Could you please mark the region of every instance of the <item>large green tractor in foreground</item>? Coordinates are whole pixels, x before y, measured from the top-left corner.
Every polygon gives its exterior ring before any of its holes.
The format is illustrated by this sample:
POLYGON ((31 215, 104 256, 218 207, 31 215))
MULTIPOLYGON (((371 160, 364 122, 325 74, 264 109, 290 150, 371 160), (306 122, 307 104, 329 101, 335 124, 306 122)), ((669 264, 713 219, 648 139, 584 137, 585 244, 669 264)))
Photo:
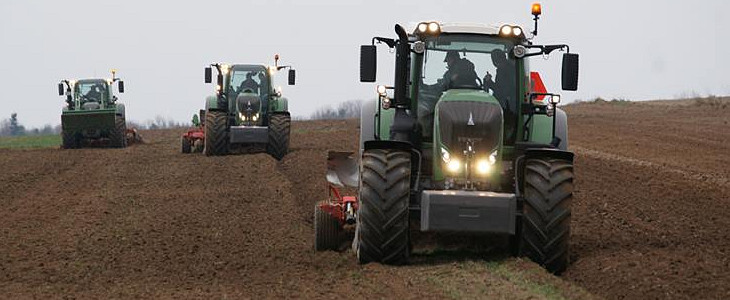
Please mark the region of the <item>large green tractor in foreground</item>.
POLYGON ((224 155, 233 152, 264 150, 277 160, 281 160, 288 152, 290 129, 290 114, 288 110, 288 100, 282 96, 281 88, 276 86, 274 82, 279 71, 288 68, 288 85, 295 85, 295 71, 289 66, 282 66, 278 64, 279 56, 275 55, 275 66, 238 64, 232 65, 215 63, 205 69, 205 83, 212 83, 212 68, 217 69, 216 94, 206 98, 204 153, 208 155, 224 155))
POLYGON ((118 99, 113 92, 114 83, 118 84, 118 93, 124 93, 124 83, 116 75, 116 71, 112 70, 112 79, 62 80, 58 85, 59 96, 66 96, 66 106, 62 111, 62 147, 66 149, 78 148, 86 146, 106 146, 118 148, 123 148, 127 146, 125 114, 125 108, 123 104, 117 103, 118 99))
MULTIPOLYGON (((529 38, 521 27, 509 25, 498 27, 468 24, 443 24, 436 22, 423 22, 410 31, 399 25, 395 26, 396 39, 374 37, 372 45, 361 46, 361 82, 374 82, 376 78, 376 43, 385 44, 395 52, 395 78, 393 86, 378 86, 379 101, 364 106, 361 119, 361 147, 359 197, 354 247, 360 263, 375 262, 398 265, 408 262, 411 249, 410 232, 414 223, 421 232, 457 232, 505 234, 511 236, 511 247, 515 254, 528 257, 552 272, 559 273, 567 268, 573 186, 573 154, 567 150, 568 143, 566 114, 556 107, 560 95, 533 92, 528 57, 548 55, 555 50, 563 50, 562 89, 572 91, 577 90, 578 74, 578 55, 570 52, 567 45, 537 45, 532 42, 536 29, 529 38)), ((536 28, 541 9, 533 6, 536 28)))

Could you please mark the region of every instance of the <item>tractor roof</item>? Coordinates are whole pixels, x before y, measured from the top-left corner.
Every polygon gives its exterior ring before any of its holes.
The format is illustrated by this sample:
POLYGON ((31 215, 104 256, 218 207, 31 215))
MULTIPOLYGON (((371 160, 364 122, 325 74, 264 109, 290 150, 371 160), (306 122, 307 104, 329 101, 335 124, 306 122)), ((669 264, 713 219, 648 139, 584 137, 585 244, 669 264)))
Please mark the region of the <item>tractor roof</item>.
POLYGON ((91 78, 89 79, 82 79, 76 80, 76 83, 103 83, 108 84, 108 80, 107 79, 97 78, 91 78))
MULTIPOLYGON (((499 26, 489 25, 477 23, 440 23, 442 33, 465 33, 478 34, 497 35, 499 32, 499 26)), ((409 32, 415 32, 416 26, 420 23, 413 23, 409 28, 409 32)))
POLYGON ((254 70, 258 71, 261 70, 265 70, 267 67, 264 65, 244 64, 235 64, 231 66, 231 69, 242 70, 254 70))

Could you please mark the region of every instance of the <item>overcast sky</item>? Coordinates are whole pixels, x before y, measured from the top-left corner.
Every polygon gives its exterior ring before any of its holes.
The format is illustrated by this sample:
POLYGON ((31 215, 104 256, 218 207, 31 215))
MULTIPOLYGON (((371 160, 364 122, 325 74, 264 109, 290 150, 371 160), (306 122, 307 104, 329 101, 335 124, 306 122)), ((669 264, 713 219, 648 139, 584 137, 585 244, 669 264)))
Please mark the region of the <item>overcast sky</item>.
MULTIPOLYGON (((145 121, 158 115, 186 122, 204 105, 204 97, 212 92, 213 87, 203 83, 203 67, 212 62, 271 64, 275 53, 279 53, 284 63, 291 64, 297 69, 297 86, 283 86, 284 93, 290 100, 290 109, 295 116, 308 116, 319 107, 353 99, 374 98, 374 84, 362 84, 358 82, 359 45, 369 43, 373 35, 393 36, 393 24, 427 20, 496 24, 518 24, 531 30, 530 1, 347 1, 343 0, 255 1, 101 1, 1 0, 0 5, 0 120, 17 111, 22 124, 32 127, 60 123, 60 111, 65 102, 58 96, 56 85, 63 78, 108 77, 110 68, 117 68, 126 85, 126 93, 119 98, 126 104, 128 120, 145 121)), ((685 1, 604 1, 562 0, 543 2, 543 14, 535 43, 566 43, 581 56, 579 92, 561 92, 567 101, 598 97, 638 100, 669 99, 696 94, 730 95, 730 64, 725 51, 729 50, 730 0, 685 1)), ((533 58, 532 67, 540 71, 550 91, 558 91, 560 75, 560 54, 547 59, 533 58)), ((379 82, 392 84, 392 54, 380 46, 379 82)))

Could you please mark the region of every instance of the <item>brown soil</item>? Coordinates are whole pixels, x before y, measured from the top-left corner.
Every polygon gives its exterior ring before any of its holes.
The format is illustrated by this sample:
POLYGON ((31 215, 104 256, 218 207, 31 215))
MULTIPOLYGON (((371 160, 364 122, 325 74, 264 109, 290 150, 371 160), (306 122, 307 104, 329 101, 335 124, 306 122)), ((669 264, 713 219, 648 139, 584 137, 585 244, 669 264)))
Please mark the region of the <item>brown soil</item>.
POLYGON ((324 197, 324 172, 327 150, 354 150, 357 146, 357 121, 294 122, 292 134, 292 152, 280 163, 263 154, 216 157, 179 153, 180 130, 141 132, 147 143, 124 149, 36 150, 0 150, 0 274, 1 298, 56 297, 95 298, 212 298, 273 297, 332 298, 547 298, 559 296, 584 299, 593 297, 572 282, 606 298, 727 298, 730 284, 728 253, 730 219, 728 178, 730 109, 711 105, 611 104, 569 105, 571 145, 577 154, 577 190, 574 202, 572 248, 574 261, 563 278, 551 277, 534 264, 520 259, 506 258, 503 251, 474 254, 436 252, 416 255, 414 264, 400 268, 371 264, 360 267, 351 253, 313 253, 312 211, 314 203, 324 197))
POLYGON ((577 187, 573 210, 573 225, 572 248, 575 260, 564 277, 585 287, 593 293, 610 298, 654 299, 667 298, 721 299, 730 297, 730 197, 730 126, 730 98, 711 103, 700 101, 633 103, 622 102, 569 105, 566 109, 569 115, 571 148, 577 153, 576 171, 577 187))
POLYGON ((593 297, 585 291, 546 273, 534 264, 489 253, 476 255, 442 254, 416 257, 413 266, 392 267, 375 264, 359 266, 350 252, 314 253, 312 224, 314 203, 325 198, 325 174, 327 150, 354 150, 357 146, 358 123, 354 121, 294 122, 292 134, 292 152, 279 163, 264 153, 221 157, 207 157, 200 154, 181 154, 179 144, 183 130, 143 131, 146 143, 123 149, 84 149, 72 150, 44 149, 20 151, 0 150, 0 273, 0 298, 256 298, 443 298, 450 297, 543 298, 554 295, 577 298, 593 297), (489 271, 496 268, 507 270, 499 274, 489 271))

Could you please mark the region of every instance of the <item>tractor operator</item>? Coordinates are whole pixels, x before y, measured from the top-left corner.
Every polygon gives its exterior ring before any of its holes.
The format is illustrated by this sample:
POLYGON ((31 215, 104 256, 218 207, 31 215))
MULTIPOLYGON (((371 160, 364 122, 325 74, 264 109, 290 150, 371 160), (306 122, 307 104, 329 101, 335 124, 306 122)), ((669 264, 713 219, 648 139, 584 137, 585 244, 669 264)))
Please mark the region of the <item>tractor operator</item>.
POLYGON ((100 102, 102 97, 102 93, 103 87, 99 84, 94 84, 91 88, 84 96, 88 102, 100 102))
POLYGON ((452 88, 467 88, 471 87, 478 88, 478 77, 475 71, 474 63, 465 58, 461 58, 457 50, 448 50, 444 61, 447 65, 447 70, 444 74, 442 79, 439 82, 445 90, 452 88))
POLYGON ((260 85, 252 78, 253 76, 252 72, 248 72, 246 75, 246 79, 243 81, 241 83, 238 90, 241 92, 248 90, 252 91, 254 93, 258 94, 260 85))
POLYGON ((485 91, 492 90, 494 97, 499 101, 505 112, 505 137, 507 141, 511 141, 513 137, 514 132, 513 128, 517 104, 515 97, 516 86, 515 69, 514 63, 508 60, 505 52, 500 49, 496 49, 491 52, 492 63, 496 68, 496 78, 493 80, 491 75, 488 71, 483 80, 483 86, 485 91))

